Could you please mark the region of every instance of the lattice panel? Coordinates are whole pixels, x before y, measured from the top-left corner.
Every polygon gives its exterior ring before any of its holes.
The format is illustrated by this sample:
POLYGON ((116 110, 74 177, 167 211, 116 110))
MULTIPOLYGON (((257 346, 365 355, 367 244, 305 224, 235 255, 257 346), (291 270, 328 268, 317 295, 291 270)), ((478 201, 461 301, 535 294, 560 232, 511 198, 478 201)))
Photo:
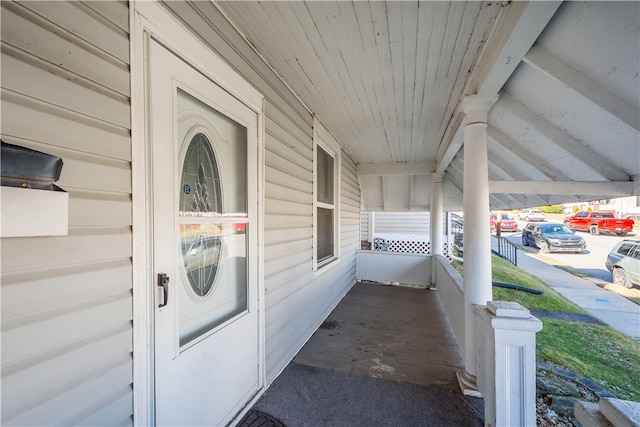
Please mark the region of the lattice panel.
MULTIPOLYGON (((430 242, 423 235, 408 235, 385 233, 377 234, 373 241, 373 250, 378 251, 384 251, 400 253, 431 254, 430 242)), ((454 252, 457 250, 457 245, 453 236, 445 236, 445 242, 443 242, 443 255, 450 263, 453 259, 454 252)))
POLYGON ((430 252, 430 242, 424 241, 401 240, 380 238, 374 238, 374 250, 402 253, 429 254, 430 252))
POLYGON ((443 256, 450 262, 453 260, 452 255, 453 250, 452 249, 453 245, 445 242, 444 244, 443 242, 443 256))

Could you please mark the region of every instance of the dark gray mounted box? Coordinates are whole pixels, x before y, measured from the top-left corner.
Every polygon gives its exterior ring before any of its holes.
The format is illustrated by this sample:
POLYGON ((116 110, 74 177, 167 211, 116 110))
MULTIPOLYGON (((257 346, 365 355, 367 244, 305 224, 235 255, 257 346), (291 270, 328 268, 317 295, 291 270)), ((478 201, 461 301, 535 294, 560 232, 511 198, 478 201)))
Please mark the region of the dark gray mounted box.
POLYGON ((0 167, 1 185, 5 186, 46 190, 56 190, 55 182, 59 180, 62 171, 63 161, 61 158, 25 147, 7 143, 0 141, 1 148, 0 157, 1 163, 0 167))

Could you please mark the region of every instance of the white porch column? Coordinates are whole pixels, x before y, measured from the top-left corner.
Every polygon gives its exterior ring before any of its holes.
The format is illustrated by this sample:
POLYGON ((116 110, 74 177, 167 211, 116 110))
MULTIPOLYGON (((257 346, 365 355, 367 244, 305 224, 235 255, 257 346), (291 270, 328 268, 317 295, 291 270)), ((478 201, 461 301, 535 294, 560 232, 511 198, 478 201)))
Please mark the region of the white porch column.
POLYGON ((435 264, 437 261, 435 255, 443 255, 443 191, 442 187, 443 173, 432 173, 432 186, 430 208, 430 235, 432 262, 432 271, 431 286, 435 288, 436 282, 436 271, 435 264))
POLYGON ((476 323, 474 312, 474 305, 486 305, 492 298, 491 257, 491 246, 489 228, 489 215, 490 211, 488 182, 487 123, 488 113, 497 100, 497 95, 475 95, 464 98, 461 107, 465 115, 464 122, 464 167, 463 194, 464 229, 463 241, 464 253, 464 274, 463 285, 465 310, 464 315, 464 354, 465 372, 458 375, 463 392, 468 395, 479 395, 476 383, 478 350, 476 323))

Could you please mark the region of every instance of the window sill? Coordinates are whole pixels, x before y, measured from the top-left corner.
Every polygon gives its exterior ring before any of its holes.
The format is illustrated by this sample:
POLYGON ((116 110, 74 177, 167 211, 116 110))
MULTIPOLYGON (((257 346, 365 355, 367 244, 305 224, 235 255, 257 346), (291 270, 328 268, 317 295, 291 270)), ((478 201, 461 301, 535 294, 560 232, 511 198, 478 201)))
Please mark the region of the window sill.
POLYGON ((314 278, 332 269, 341 262, 341 259, 337 257, 330 259, 317 264, 314 270, 313 275, 314 278))

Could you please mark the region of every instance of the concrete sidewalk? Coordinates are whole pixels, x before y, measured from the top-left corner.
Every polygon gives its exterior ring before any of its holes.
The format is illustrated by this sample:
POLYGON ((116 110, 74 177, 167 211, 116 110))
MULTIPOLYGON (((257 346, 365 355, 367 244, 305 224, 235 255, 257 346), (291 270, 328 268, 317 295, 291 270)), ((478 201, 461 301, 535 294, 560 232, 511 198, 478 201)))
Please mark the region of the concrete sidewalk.
MULTIPOLYGON (((536 254, 518 249, 518 268, 540 278, 548 285, 566 298, 582 308, 598 319, 624 334, 640 340, 640 306, 617 294, 597 286, 592 280, 581 278, 545 262, 537 258, 536 254)), ((492 236, 492 248, 496 249, 497 239, 492 236)))

